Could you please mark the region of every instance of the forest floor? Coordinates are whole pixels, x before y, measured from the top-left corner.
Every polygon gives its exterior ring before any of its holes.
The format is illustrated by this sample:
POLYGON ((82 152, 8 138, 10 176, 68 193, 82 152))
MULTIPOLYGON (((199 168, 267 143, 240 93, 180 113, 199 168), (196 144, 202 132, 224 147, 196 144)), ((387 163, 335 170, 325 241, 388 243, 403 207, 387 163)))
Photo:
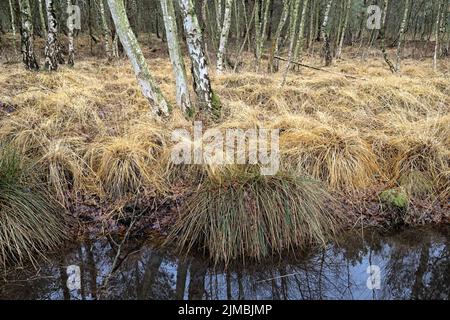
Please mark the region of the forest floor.
MULTIPOLYGON (((267 128, 280 129, 281 167, 294 169, 323 182, 339 204, 333 209, 344 214, 347 228, 358 226, 388 225, 401 214, 403 224, 450 223, 450 63, 448 59, 439 61, 439 72, 433 73, 431 59, 416 60, 404 59, 401 74, 391 74, 381 57, 369 55, 365 62, 350 49, 346 49, 343 58, 326 69, 334 72, 350 74, 358 79, 304 68, 289 72, 285 85, 281 86, 282 72, 267 75, 264 61, 261 74, 251 70, 252 55, 245 56, 244 63, 237 73, 229 72, 217 76, 211 66, 213 88, 223 105, 221 118, 208 126, 219 128, 267 128), (387 210, 380 200, 380 193, 386 190, 401 190, 409 200, 404 214, 402 210, 387 210)), ((192 120, 186 120, 177 109, 165 122, 158 122, 150 117, 148 103, 141 94, 129 62, 126 58, 109 62, 99 56, 90 56, 86 42, 80 42, 74 69, 63 66, 56 72, 30 72, 25 70, 20 62, 2 61, 0 76, 0 140, 9 142, 25 156, 34 159, 35 168, 82 228, 77 229, 81 234, 87 229, 104 232, 125 229, 134 203, 145 212, 157 212, 140 221, 141 228, 166 233, 184 202, 198 188, 189 170, 173 167, 167 159, 172 146, 171 133, 176 128, 192 128, 192 120)), ((175 105, 175 86, 171 65, 163 45, 142 45, 151 71, 170 103, 175 105)), ((314 57, 305 57, 304 63, 320 67, 320 61, 314 57)))

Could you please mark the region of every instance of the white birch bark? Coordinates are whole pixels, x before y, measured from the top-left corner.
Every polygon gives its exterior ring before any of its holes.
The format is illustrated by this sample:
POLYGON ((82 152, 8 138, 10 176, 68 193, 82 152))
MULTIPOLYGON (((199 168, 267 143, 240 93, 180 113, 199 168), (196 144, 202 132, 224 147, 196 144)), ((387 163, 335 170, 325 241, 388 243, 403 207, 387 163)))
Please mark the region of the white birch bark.
POLYGON ((192 72, 194 79, 194 87, 198 100, 199 105, 201 109, 205 109, 209 112, 217 113, 220 106, 213 103, 213 93, 210 80, 206 57, 203 48, 203 43, 201 31, 192 0, 179 0, 179 2, 183 16, 184 26, 188 50, 192 66, 192 72))
POLYGON ((34 53, 33 36, 33 28, 31 12, 29 0, 19 0, 20 9, 21 15, 21 50, 24 64, 28 70, 32 70, 36 71, 40 69, 36 58, 34 53))
POLYGON ((169 114, 169 106, 164 97, 160 89, 152 77, 144 56, 142 52, 128 20, 123 0, 108 0, 108 2, 117 33, 124 49, 131 63, 144 96, 150 102, 152 114, 157 117, 165 116, 169 114))
POLYGON ((350 13, 352 4, 352 0, 346 0, 345 18, 343 24, 339 41, 338 47, 336 53, 336 59, 340 59, 342 52, 343 43, 344 41, 348 23, 350 13))
POLYGON ((259 70, 263 49, 266 38, 267 32, 266 33, 268 20, 270 5, 270 0, 262 0, 262 9, 263 13, 262 18, 259 13, 260 9, 260 0, 256 0, 255 5, 257 5, 255 13, 255 29, 256 51, 256 71, 258 72, 259 70))
MULTIPOLYGON (((68 21, 68 65, 71 67, 75 66, 74 65, 74 57, 75 53, 74 42, 74 26, 73 21, 68 21)), ((67 13, 69 17, 70 17, 73 12, 70 11, 72 4, 72 0, 67 0, 67 13)))
POLYGON ((438 11, 436 20, 435 33, 435 45, 433 59, 433 69, 436 73, 437 69, 437 61, 440 43, 440 39, 441 21, 443 15, 441 13, 443 9, 445 1, 444 0, 440 0, 439 6, 438 7, 438 11))
POLYGON ((380 32, 381 44, 381 52, 382 50, 384 60, 389 67, 391 72, 394 73, 396 72, 395 66, 393 64, 390 60, 386 49, 385 40, 386 20, 388 6, 389 4, 389 0, 384 0, 383 13, 382 20, 382 24, 380 32))
POLYGON ((216 31, 217 29, 219 33, 222 28, 222 0, 215 0, 216 14, 216 31))
POLYGON ((306 15, 308 4, 308 0, 304 0, 303 3, 302 14, 301 14, 299 30, 298 34, 297 41, 294 52, 293 59, 292 61, 297 61, 298 59, 299 53, 303 50, 304 42, 304 33, 306 22, 306 15))
POLYGON ((322 47, 323 56, 325 60, 325 66, 327 66, 331 65, 332 61, 331 51, 330 44, 329 34, 327 30, 330 10, 333 0, 329 0, 325 9, 324 15, 324 19, 321 28, 321 36, 323 43, 323 49, 322 47))
POLYGON ((296 31, 296 27, 298 19, 298 15, 300 3, 300 0, 294 0, 293 4, 292 2, 292 7, 293 11, 292 18, 290 23, 289 40, 289 47, 288 58, 283 75, 282 83, 281 85, 283 86, 285 82, 292 60, 293 62, 293 57, 295 41, 296 31))
POLYGON ((404 34, 406 28, 406 24, 408 16, 410 3, 410 0, 406 0, 405 5, 403 16, 399 32, 397 49, 396 54, 396 72, 399 72, 401 68, 402 51, 402 47, 404 34))
POLYGON ((46 6, 48 26, 47 39, 45 49, 45 69, 51 71, 56 71, 58 68, 58 53, 59 49, 57 40, 58 26, 55 13, 54 4, 53 0, 45 0, 46 6))
POLYGON ((167 42, 174 75, 176 80, 176 99, 178 105, 185 114, 191 114, 192 108, 189 94, 187 77, 184 63, 179 41, 178 29, 176 19, 175 12, 173 4, 173 0, 160 0, 165 26, 167 42))
POLYGON ((226 53, 226 47, 228 39, 231 23, 231 14, 232 10, 233 0, 225 0, 225 6, 224 19, 220 37, 220 41, 218 53, 217 58, 217 69, 218 73, 222 73, 224 68, 224 57, 226 53))

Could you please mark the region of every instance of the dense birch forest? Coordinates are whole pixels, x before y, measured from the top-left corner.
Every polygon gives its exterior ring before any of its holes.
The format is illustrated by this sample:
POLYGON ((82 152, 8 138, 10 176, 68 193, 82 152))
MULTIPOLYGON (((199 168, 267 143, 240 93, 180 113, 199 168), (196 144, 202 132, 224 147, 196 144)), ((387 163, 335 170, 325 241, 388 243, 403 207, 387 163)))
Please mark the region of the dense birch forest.
POLYGON ((336 242, 344 230, 370 227, 393 230, 421 225, 437 225, 450 223, 450 0, 1 0, 0 5, 0 268, 37 261, 82 233, 101 236, 118 234, 124 238, 118 249, 137 234, 157 234, 162 244, 184 254, 199 252, 216 264, 248 260, 252 261, 336 242))

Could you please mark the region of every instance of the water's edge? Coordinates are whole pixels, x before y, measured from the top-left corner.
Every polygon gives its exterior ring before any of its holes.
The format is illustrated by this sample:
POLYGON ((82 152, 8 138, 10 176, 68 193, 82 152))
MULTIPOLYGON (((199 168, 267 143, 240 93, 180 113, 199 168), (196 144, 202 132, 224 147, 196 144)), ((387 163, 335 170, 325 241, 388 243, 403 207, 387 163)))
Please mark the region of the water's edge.
POLYGON ((236 264, 224 269, 198 256, 181 258, 166 250, 156 249, 154 245, 131 241, 125 243, 117 256, 117 243, 110 238, 91 240, 87 239, 72 246, 66 251, 55 255, 35 268, 31 267, 2 272, 0 279, 0 299, 412 299, 450 299, 450 226, 410 229, 388 234, 370 231, 347 233, 337 245, 331 245, 324 249, 318 249, 292 256, 272 259, 263 263, 236 264))

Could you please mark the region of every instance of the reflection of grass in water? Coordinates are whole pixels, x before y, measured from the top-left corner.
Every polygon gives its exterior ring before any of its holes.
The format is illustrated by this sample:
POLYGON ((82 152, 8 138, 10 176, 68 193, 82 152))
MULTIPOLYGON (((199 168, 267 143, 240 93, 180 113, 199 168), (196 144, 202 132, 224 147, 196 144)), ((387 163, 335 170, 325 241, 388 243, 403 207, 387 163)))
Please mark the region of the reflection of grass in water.
POLYGON ((26 174, 21 160, 15 152, 0 145, 0 265, 12 263, 19 263, 25 260, 34 261, 35 254, 42 255, 45 250, 55 248, 65 236, 62 215, 62 209, 42 188, 35 186, 26 174))
POLYGON ((257 258, 313 244, 324 244, 333 236, 338 225, 336 213, 329 210, 333 201, 324 189, 316 182, 286 174, 268 177, 264 177, 251 170, 233 168, 222 172, 222 178, 217 180, 217 175, 206 180, 194 194, 187 200, 187 204, 172 231, 169 242, 177 243, 181 252, 187 252, 197 245, 203 247, 216 262, 248 257, 257 258))

